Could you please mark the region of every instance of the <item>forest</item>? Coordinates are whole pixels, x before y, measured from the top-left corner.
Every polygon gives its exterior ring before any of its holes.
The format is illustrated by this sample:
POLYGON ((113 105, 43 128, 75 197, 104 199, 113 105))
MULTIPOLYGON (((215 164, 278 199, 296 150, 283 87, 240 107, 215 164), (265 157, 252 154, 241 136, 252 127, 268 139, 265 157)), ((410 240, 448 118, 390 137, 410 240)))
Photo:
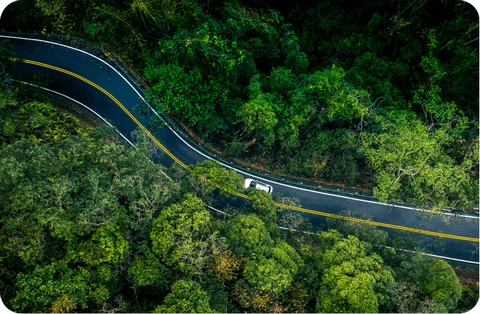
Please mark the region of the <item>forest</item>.
MULTIPOLYGON (((78 37, 105 48, 146 86, 149 102, 200 138, 206 146, 221 152, 224 157, 275 174, 311 182, 371 191, 381 201, 403 201, 434 210, 449 207, 470 210, 478 205, 479 190, 478 15, 473 7, 462 1, 375 0, 357 1, 181 0, 20 0, 10 5, 1 16, 0 30, 47 33, 78 37)), ((298 200, 253 190, 243 191, 243 177, 210 161, 195 165, 191 174, 174 165, 168 168, 150 161, 161 153, 140 131, 134 131, 135 149, 122 142, 112 128, 82 119, 77 113, 63 110, 48 97, 16 84, 7 51, 0 45, 0 295, 3 303, 14 312, 127 312, 182 313, 235 312, 392 312, 413 313, 466 312, 478 303, 478 268, 461 268, 440 259, 401 251, 412 244, 407 234, 390 235, 372 226, 326 219, 322 226, 313 226, 302 214, 278 208, 274 202, 301 205, 298 200), (230 206, 233 196, 217 191, 202 177, 251 196, 239 206, 230 206)))
POLYGON ((84 38, 105 48, 126 65, 148 88, 150 101, 160 111, 168 114, 199 137, 206 146, 222 153, 224 157, 279 176, 292 177, 314 183, 360 189, 372 192, 381 201, 407 202, 416 206, 436 210, 447 207, 469 210, 478 206, 478 130, 478 13, 465 1, 372 0, 366 1, 306 1, 283 2, 264 0, 225 1, 211 0, 135 0, 122 1, 100 0, 21 0, 5 9, 0 25, 5 30, 62 34, 84 38))
POLYGON ((388 239, 387 233, 372 226, 329 220, 323 228, 315 228, 299 213, 277 208, 274 201, 298 204, 298 200, 272 196, 262 191, 247 191, 252 200, 240 207, 226 207, 223 214, 209 209, 206 204, 224 204, 231 196, 216 192, 199 174, 213 181, 224 182, 229 188, 244 192, 241 176, 210 161, 195 166, 190 175, 176 165, 169 168, 151 162, 149 158, 159 153, 141 132, 134 131, 136 149, 121 141, 111 127, 87 124, 77 117, 54 106, 48 98, 14 84, 4 74, 0 99, 0 280, 0 295, 5 305, 14 312, 138 312, 142 313, 279 312, 465 312, 478 302, 478 270, 455 267, 440 259, 398 251, 392 247, 409 239, 403 235, 388 239), (287 231, 285 227, 306 231, 302 232, 287 231))

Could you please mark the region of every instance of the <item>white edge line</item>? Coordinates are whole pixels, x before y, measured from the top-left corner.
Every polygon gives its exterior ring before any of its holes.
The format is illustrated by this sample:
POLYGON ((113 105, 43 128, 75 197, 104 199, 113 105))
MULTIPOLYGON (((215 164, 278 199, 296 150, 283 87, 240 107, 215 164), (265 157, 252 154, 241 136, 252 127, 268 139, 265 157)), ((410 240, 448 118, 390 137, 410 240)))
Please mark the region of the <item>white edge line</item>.
MULTIPOLYGON (((111 127, 131 145, 131 146, 136 148, 134 144, 132 143, 112 125, 109 122, 96 112, 87 106, 80 102, 70 97, 56 91, 40 86, 26 82, 17 80, 11 80, 13 81, 28 85, 48 91, 56 94, 66 98, 82 106, 87 109, 93 113, 111 127)), ((420 254, 445 259, 462 262, 476 264, 480 264, 479 262, 476 262, 465 260, 448 257, 426 253, 413 251, 404 249, 400 249, 394 248, 394 249, 407 252, 420 254)), ((299 230, 282 227, 279 226, 279 229, 287 230, 295 232, 299 232, 309 234, 313 234, 315 233, 302 231, 299 230)), ((214 208, 206 204, 207 207, 215 211, 219 212, 228 216, 232 216, 229 214, 214 208)), ((161 170, 160 170, 168 179, 173 180, 161 170)), ((383 247, 392 248, 394 247, 384 246, 383 247)))
POLYGON ((122 134, 110 123, 104 118, 99 114, 87 106, 80 102, 68 96, 58 92, 41 86, 26 82, 18 80, 11 80, 13 81, 27 85, 45 90, 52 93, 56 94, 68 99, 68 100, 72 101, 81 106, 85 108, 91 112, 111 127, 127 142, 133 147, 135 147, 135 145, 131 142, 122 134))
POLYGON ((119 132, 117 130, 113 125, 100 115, 89 107, 83 104, 77 100, 73 98, 53 90, 45 87, 26 82, 17 80, 13 80, 11 81, 21 83, 27 85, 28 85, 45 90, 51 93, 53 93, 66 98, 71 101, 85 108, 98 117, 104 122, 114 129, 120 136, 132 146, 135 147, 135 145, 119 132))
POLYGON ((225 215, 226 216, 232 216, 232 215, 217 209, 207 204, 205 204, 206 207, 212 210, 220 213, 225 215))
MULTIPOLYGON (((104 118, 99 114, 84 104, 68 96, 53 90, 40 86, 26 82, 17 80, 11 80, 13 81, 27 85, 45 90, 49 92, 54 93, 72 101, 85 108, 94 114, 108 125, 114 129, 116 133, 117 133, 129 144, 134 148, 137 149, 135 145, 129 140, 110 123, 104 118)), ((167 177, 170 181, 173 181, 169 176, 160 169, 158 169, 161 173, 167 177)), ((149 158, 147 158, 149 161, 153 163, 149 158)))
POLYGON ((387 248, 392 248, 396 250, 401 251, 412 253, 413 253, 434 257, 450 260, 455 261, 480 265, 480 262, 466 260, 449 257, 438 255, 428 253, 420 252, 404 249, 396 248, 388 246, 381 246, 387 248))
MULTIPOLYGON (((411 253, 424 255, 428 256, 433 257, 455 261, 480 265, 480 262, 466 260, 449 257, 438 255, 427 253, 409 250, 405 249, 395 248, 390 246, 380 245, 375 245, 386 248, 391 248, 400 251, 411 253)), ((279 227, 279 229, 302 233, 311 235, 316 233, 312 232, 308 232, 289 228, 283 227, 279 227)))
MULTIPOLYGON (((137 94, 142 100, 163 123, 186 145, 199 154, 206 158, 217 162, 224 167, 234 170, 245 175, 278 185, 284 186, 290 188, 323 195, 368 203, 394 207, 395 208, 400 208, 437 214, 440 213, 429 210, 421 209, 405 206, 385 203, 367 200, 351 197, 324 192, 306 189, 274 181, 245 172, 223 163, 199 151, 184 140, 177 132, 173 130, 157 112, 146 102, 144 98, 130 82, 117 70, 111 65, 97 56, 77 48, 54 42, 45 40, 4 35, 0 35, 0 37, 17 39, 21 40, 42 42, 60 46, 86 54, 102 62, 108 66, 118 74, 137 94)), ((480 217, 467 215, 457 215, 455 214, 442 212, 441 215, 476 219, 480 219, 480 217)))

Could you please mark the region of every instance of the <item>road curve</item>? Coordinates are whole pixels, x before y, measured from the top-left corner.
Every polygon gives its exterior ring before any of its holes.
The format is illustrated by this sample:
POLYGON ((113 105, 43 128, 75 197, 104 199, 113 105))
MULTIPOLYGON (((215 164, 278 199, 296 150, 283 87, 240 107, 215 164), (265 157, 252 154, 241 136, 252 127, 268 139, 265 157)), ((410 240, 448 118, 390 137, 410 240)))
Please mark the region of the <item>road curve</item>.
MULTIPOLYGON (((135 86, 136 84, 102 59, 79 49, 43 40, 4 35, 0 35, 0 41, 7 40, 14 44, 18 56, 27 62, 16 62, 16 79, 27 82, 34 82, 37 74, 41 72, 48 82, 47 87, 87 106, 99 115, 105 118, 127 139, 131 139, 130 133, 140 125, 145 127, 145 131, 150 133, 171 155, 165 155, 160 162, 169 166, 174 160, 188 166, 207 159, 215 159, 169 127, 159 128, 152 125, 150 120, 136 112, 135 107, 143 102, 143 91, 135 86)), ((415 232, 418 243, 436 243, 435 248, 428 250, 437 255, 479 263, 478 249, 479 225, 478 217, 453 217, 442 215, 427 215, 417 210, 407 207, 382 204, 371 199, 314 190, 286 184, 280 180, 260 176, 263 181, 269 182, 277 192, 281 192, 285 196, 299 198, 303 208, 310 209, 305 215, 315 223, 323 223, 326 215, 337 219, 342 212, 348 210, 353 214, 371 218, 374 224, 391 233, 402 229, 415 232), (442 233, 450 237, 442 237, 442 233)), ((258 176, 247 171, 236 169, 245 176, 254 177, 258 176)), ((223 163, 224 166, 232 168, 236 166, 223 163)))

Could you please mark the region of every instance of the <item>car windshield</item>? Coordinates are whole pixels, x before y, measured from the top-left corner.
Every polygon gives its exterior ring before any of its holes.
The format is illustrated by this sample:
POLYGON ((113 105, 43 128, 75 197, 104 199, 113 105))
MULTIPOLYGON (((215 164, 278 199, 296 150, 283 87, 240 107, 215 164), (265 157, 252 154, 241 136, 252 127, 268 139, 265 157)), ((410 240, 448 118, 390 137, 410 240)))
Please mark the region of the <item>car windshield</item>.
POLYGON ((255 181, 252 181, 249 186, 250 187, 255 188, 257 184, 255 181))

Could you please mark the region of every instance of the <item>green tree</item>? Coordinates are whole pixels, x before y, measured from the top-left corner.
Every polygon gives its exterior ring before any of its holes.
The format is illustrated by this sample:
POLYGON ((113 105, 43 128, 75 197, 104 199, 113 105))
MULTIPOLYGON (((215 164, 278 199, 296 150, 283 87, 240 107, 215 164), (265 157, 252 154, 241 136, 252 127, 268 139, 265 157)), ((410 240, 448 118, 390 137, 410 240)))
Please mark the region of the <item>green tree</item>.
POLYGON ((260 94, 244 104, 240 107, 237 113, 237 117, 243 126, 242 131, 242 137, 248 138, 248 142, 247 146, 251 145, 257 141, 261 141, 263 149, 267 149, 273 146, 275 139, 275 135, 274 128, 278 122, 268 94, 260 94))
POLYGON ((210 297, 206 292, 202 290, 200 284, 194 281, 182 279, 173 284, 171 292, 165 298, 163 304, 155 308, 154 313, 211 313, 212 311, 209 304, 210 297))
POLYGON ((214 197, 214 191, 218 188, 212 184, 215 184, 221 186, 220 195, 225 196, 231 196, 231 192, 241 192, 243 189, 244 178, 239 174, 233 170, 228 170, 220 165, 218 162, 211 160, 207 160, 192 166, 193 173, 189 175, 188 179, 194 190, 196 196, 205 200, 208 201, 214 197))
POLYGON ((408 65, 398 60, 394 62, 369 51, 355 58, 352 68, 346 72, 345 77, 354 84, 362 89, 370 91, 372 99, 378 99, 379 106, 382 103, 395 105, 401 108, 405 106, 406 98, 408 94, 400 88, 403 82, 408 81, 409 70, 408 65))
POLYGON ((346 239, 343 239, 337 242, 323 254, 322 263, 325 268, 322 279, 317 299, 316 308, 318 312, 355 312, 359 313, 368 312, 372 313, 378 311, 379 305, 384 302, 388 288, 392 286, 394 282, 393 273, 386 267, 382 267, 383 261, 379 255, 367 253, 368 248, 364 242, 360 242, 356 237, 350 236, 346 239))
POLYGON ((461 164, 457 163, 445 153, 443 148, 455 142, 451 127, 447 126, 432 130, 428 128, 410 113, 402 112, 391 118, 379 117, 382 133, 369 133, 362 136, 362 151, 371 167, 375 170, 376 186, 373 194, 382 200, 401 200, 405 198, 428 207, 441 208, 445 206, 471 206, 471 198, 474 193, 472 181, 469 172, 472 166, 470 159, 465 159, 461 164))
POLYGON ((197 254, 198 259, 203 252, 200 248, 204 243, 204 238, 209 232, 209 224, 211 217, 204 207, 202 200, 187 194, 180 203, 175 203, 163 209, 158 217, 154 221, 150 232, 150 236, 152 241, 152 251, 168 266, 176 266, 187 271, 191 271, 184 262, 186 255, 197 254))
POLYGON ((65 261, 58 261, 44 267, 38 266, 29 274, 19 273, 16 284, 18 290, 16 296, 12 301, 13 308, 17 311, 22 312, 49 312, 51 308, 58 308, 60 299, 67 299, 70 309, 76 307, 86 309, 90 302, 101 302, 105 300, 109 297, 109 293, 106 287, 96 282, 92 274, 88 269, 80 267, 74 269, 70 268, 65 261))
POLYGON ((239 253, 248 255, 258 251, 263 251, 274 243, 273 242, 268 231, 267 230, 263 221, 255 215, 249 214, 251 215, 239 215, 232 219, 226 224, 225 229, 226 237, 231 246, 232 250, 239 253))
POLYGON ((340 128, 334 131, 326 130, 318 131, 316 134, 309 137, 305 144, 287 161, 289 170, 293 173, 297 173, 311 177, 337 182, 344 182, 350 184, 354 184, 361 180, 360 172, 359 168, 361 164, 362 157, 357 151, 357 142, 358 136, 354 132, 347 129, 340 128))
POLYGON ((306 71, 309 65, 308 58, 306 54, 301 51, 301 47, 299 43, 299 39, 296 35, 292 29, 288 29, 292 26, 288 24, 284 24, 282 27, 284 34, 282 40, 282 49, 285 55, 285 66, 293 70, 297 73, 302 73, 306 71))
POLYGON ((274 202, 271 195, 263 191, 255 189, 251 189, 248 191, 248 195, 250 198, 250 206, 248 210, 252 213, 258 216, 264 223, 271 235, 274 237, 278 236, 277 215, 277 207, 274 202))
POLYGON ((316 99, 320 105, 319 111, 319 119, 326 121, 330 121, 338 119, 346 120, 350 120, 354 118, 361 117, 367 113, 367 105, 369 105, 369 94, 365 91, 354 88, 344 80, 345 73, 342 68, 332 65, 331 69, 316 72, 308 76, 303 83, 305 89, 307 89, 312 98, 316 99))
POLYGON ((134 283, 139 286, 148 286, 156 284, 160 285, 164 284, 166 268, 160 261, 158 257, 153 254, 149 249, 144 255, 140 256, 136 256, 131 264, 129 269, 129 273, 132 277, 134 283))
POLYGON ((272 248, 267 256, 260 256, 257 258, 250 259, 246 264, 243 274, 248 283, 252 285, 255 289, 266 292, 271 291, 277 295, 289 287, 298 271, 303 265, 303 261, 296 251, 286 243, 282 241, 278 241, 276 245, 272 248))
POLYGON ((413 256, 410 262, 402 262, 403 271, 408 279, 418 284, 424 291, 428 295, 435 301, 444 305, 449 310, 453 309, 456 307, 461 295, 461 285, 455 273, 450 265, 446 262, 440 259, 426 257, 417 253, 417 255, 413 256))
POLYGON ((100 265, 102 263, 118 264, 124 260, 129 248, 129 243, 122 234, 119 227, 103 226, 96 230, 91 239, 76 245, 77 246, 71 248, 71 256, 86 263, 87 265, 96 266, 100 265))

